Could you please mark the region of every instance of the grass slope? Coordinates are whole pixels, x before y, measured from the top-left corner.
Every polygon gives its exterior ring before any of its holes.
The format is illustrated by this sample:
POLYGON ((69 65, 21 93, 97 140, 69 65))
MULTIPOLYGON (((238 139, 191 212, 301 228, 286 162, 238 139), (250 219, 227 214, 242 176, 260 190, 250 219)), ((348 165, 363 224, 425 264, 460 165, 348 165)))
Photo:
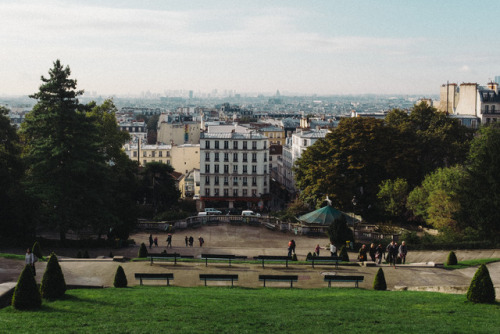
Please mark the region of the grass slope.
POLYGON ((458 264, 454 265, 446 265, 445 263, 445 268, 448 269, 461 269, 470 267, 479 266, 482 264, 486 264, 500 261, 500 258, 487 258, 483 259, 476 259, 459 261, 458 264))
POLYGON ((472 304, 464 296, 424 292, 394 292, 339 288, 306 290, 273 288, 257 289, 214 287, 181 288, 177 287, 134 287, 124 289, 68 290, 66 300, 50 302, 44 301, 41 311, 21 312, 10 307, 0 310, 0 322, 5 333, 157 333, 161 332, 190 333, 330 333, 338 332, 362 333, 386 331, 416 333, 490 333, 500 328, 500 305, 472 304))

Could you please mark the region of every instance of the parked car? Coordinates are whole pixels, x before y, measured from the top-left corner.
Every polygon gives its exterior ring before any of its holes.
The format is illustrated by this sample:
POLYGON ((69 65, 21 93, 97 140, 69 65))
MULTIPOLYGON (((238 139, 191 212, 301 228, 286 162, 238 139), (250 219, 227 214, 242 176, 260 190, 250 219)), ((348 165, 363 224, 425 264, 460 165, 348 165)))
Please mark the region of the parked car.
POLYGON ((251 210, 244 210, 241 215, 244 216, 252 216, 259 217, 262 216, 258 213, 255 213, 251 210))
POLYGON ((222 212, 213 208, 205 208, 205 210, 204 210, 207 214, 208 215, 221 215, 222 213, 222 212))

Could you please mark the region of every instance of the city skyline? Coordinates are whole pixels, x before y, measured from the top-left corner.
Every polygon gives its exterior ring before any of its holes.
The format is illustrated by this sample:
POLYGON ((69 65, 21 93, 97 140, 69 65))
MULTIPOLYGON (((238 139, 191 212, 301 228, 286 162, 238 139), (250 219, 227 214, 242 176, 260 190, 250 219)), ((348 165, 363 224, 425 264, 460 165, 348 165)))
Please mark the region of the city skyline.
POLYGON ((82 4, 77 0, 45 1, 0 1, 0 18, 3 23, 0 39, 3 50, 0 54, 0 95, 27 95, 38 91, 41 75, 46 76, 56 58, 71 68, 73 78, 78 79, 78 88, 104 95, 137 95, 143 92, 161 93, 174 90, 191 90, 195 92, 230 91, 242 94, 250 92, 270 94, 276 91, 307 95, 378 94, 438 94, 440 85, 447 82, 474 82, 485 84, 500 73, 496 59, 500 46, 495 42, 495 30, 490 27, 500 9, 500 3, 496 1, 473 2, 469 1, 440 2, 434 1, 270 1, 107 1, 87 1, 82 4))

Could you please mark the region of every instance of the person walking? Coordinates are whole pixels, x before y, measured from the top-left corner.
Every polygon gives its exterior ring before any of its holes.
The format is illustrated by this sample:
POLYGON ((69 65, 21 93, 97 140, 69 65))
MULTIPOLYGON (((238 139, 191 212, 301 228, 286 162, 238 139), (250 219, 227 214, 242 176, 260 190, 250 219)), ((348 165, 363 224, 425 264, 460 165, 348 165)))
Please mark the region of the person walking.
POLYGON ((390 265, 393 265, 395 269, 396 268, 396 264, 398 253, 398 246, 396 242, 394 241, 392 241, 389 245, 389 247, 388 256, 390 260, 389 261, 390 265))
POLYGON ((37 261, 37 257, 30 251, 32 250, 28 248, 26 251, 25 258, 25 263, 30 266, 31 270, 32 270, 33 276, 36 276, 35 262, 37 261))
POLYGON ((169 233, 167 237, 167 249, 170 245, 170 248, 172 248, 172 234, 169 233))
POLYGON ((203 247, 204 241, 203 237, 199 236, 201 237, 198 238, 200 247, 203 247))
POLYGON ((187 234, 185 237, 185 246, 188 247, 188 244, 189 240, 187 234))
POLYGON ((292 244, 292 253, 295 254, 296 244, 294 240, 293 239, 291 240, 292 244))
POLYGON ((367 249, 365 244, 363 244, 359 251, 358 258, 359 261, 362 262, 367 261, 367 249))
POLYGON ((149 247, 151 250, 153 243, 153 239, 152 234, 150 234, 149 239, 149 247))
POLYGON ((317 257, 318 256, 320 255, 320 248, 319 244, 317 244, 314 251, 317 257))
POLYGON ((189 246, 192 247, 193 247, 194 239, 191 235, 189 238, 189 246))
POLYGON ((369 254, 372 262, 376 262, 376 247, 374 243, 371 243, 369 251, 369 254))
POLYGON ((405 263, 407 252, 407 246, 405 242, 406 241, 402 241, 402 243, 399 248, 399 256, 401 259, 402 264, 406 264, 405 263))
POLYGON ((376 262, 379 264, 381 264, 381 261, 383 257, 384 252, 383 248, 381 244, 379 244, 376 249, 376 255, 375 253, 376 262))
POLYGON ((156 235, 154 238, 154 243, 155 247, 158 247, 158 238, 156 235))
POLYGON ((288 255, 286 256, 291 257, 292 253, 292 240, 290 240, 288 244, 288 255))
POLYGON ((332 257, 337 256, 337 250, 334 244, 332 243, 330 243, 330 249, 331 255, 332 257))

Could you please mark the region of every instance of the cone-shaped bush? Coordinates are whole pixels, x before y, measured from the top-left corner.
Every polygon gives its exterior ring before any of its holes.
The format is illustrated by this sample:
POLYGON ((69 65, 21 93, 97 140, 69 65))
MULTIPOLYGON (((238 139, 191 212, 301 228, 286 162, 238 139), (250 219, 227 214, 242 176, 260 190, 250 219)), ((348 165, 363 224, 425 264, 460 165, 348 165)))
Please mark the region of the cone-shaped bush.
POLYGON ((312 258, 312 254, 313 253, 309 252, 306 257, 306 260, 308 260, 312 258))
POLYGON ((16 309, 20 310, 24 310, 37 309, 41 307, 42 302, 40 294, 32 270, 29 265, 26 265, 21 273, 19 278, 13 295, 12 302, 12 306, 16 309))
POLYGON ((347 250, 348 249, 344 246, 342 246, 339 253, 339 257, 340 257, 342 261, 347 262, 349 262, 349 258, 347 250))
POLYGON ((457 265, 458 261, 456 255, 453 251, 450 251, 447 258, 446 265, 450 266, 451 265, 457 265))
POLYGON ((138 258, 146 258, 148 255, 148 251, 146 245, 143 243, 142 242, 138 253, 138 258))
POLYGON ((40 291, 43 298, 51 300, 63 298, 66 290, 66 285, 63 273, 56 256, 53 252, 50 256, 46 269, 43 276, 40 291))
POLYGON ((32 252, 37 258, 42 259, 43 257, 39 243, 36 241, 33 246, 32 248, 32 252))
POLYGON ((379 268, 375 276, 374 282, 373 285, 374 290, 387 290, 387 286, 384 273, 382 269, 383 268, 379 268))
POLYGON ((122 267, 123 266, 118 266, 114 279, 114 287, 118 288, 122 288, 127 287, 128 282, 124 271, 122 267))
POLYGON ((292 261, 297 261, 298 259, 297 260, 297 255, 294 253, 292 256, 292 261))
POLYGON ((495 291, 488 269, 483 263, 478 269, 475 274, 468 289, 467 294, 467 299, 475 303, 495 303, 495 291))

